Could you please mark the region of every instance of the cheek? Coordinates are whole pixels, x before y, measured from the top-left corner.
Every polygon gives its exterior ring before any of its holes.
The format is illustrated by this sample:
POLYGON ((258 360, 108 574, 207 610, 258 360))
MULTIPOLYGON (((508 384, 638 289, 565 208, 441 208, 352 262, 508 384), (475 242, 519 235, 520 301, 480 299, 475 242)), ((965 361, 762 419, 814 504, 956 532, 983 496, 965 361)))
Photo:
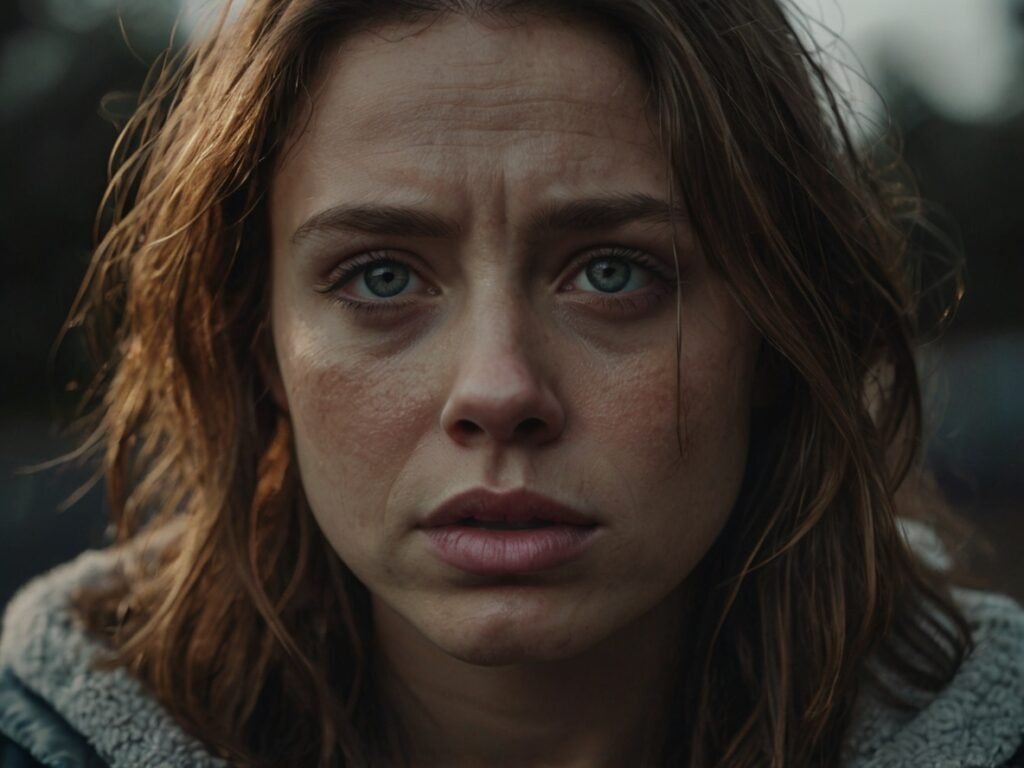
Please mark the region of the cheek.
POLYGON ((296 442, 300 462, 307 484, 327 485, 335 491, 340 487, 365 493, 368 480, 374 477, 378 486, 391 467, 401 467, 405 456, 413 451, 418 441, 432 422, 428 400, 423 388, 424 373, 416 367, 367 361, 354 356, 347 360, 327 355, 295 358, 288 361, 285 385, 296 433, 296 442))
POLYGON ((580 424, 589 435, 589 442, 596 447, 603 446, 620 450, 633 455, 645 454, 674 434, 675 402, 677 396, 674 354, 671 360, 664 355, 645 354, 636 356, 611 370, 591 371, 576 377, 577 393, 573 399, 580 424), (602 382, 598 387, 593 382, 602 382))
POLYGON ((752 358, 747 345, 723 343, 712 348, 698 349, 683 358, 683 387, 679 397, 684 439, 691 430, 695 439, 708 440, 716 436, 722 441, 733 442, 738 439, 744 442, 747 434, 751 392, 752 358))
POLYGON ((638 360, 598 393, 591 392, 588 397, 590 444, 595 453, 588 465, 607 477, 616 477, 616 495, 631 512, 629 518, 640 537, 647 528, 662 532, 648 544, 665 555, 652 559, 675 573, 673 563, 686 570, 702 555, 733 508, 746 463, 749 422, 749 394, 752 359, 748 343, 710 333, 684 335, 681 359, 677 357, 674 341, 638 360), (678 541, 693 549, 684 558, 678 541))
POLYGON ((685 449, 696 441, 706 448, 721 442, 732 442, 746 434, 749 393, 750 366, 741 345, 703 343, 701 339, 683 338, 684 350, 679 358, 673 344, 639 355, 612 371, 588 371, 576 378, 584 385, 576 392, 577 413, 594 439, 611 446, 622 448, 631 455, 651 457, 651 468, 663 467, 665 462, 677 464, 680 435, 685 449), (592 385, 596 380, 603 383, 597 387, 592 385))

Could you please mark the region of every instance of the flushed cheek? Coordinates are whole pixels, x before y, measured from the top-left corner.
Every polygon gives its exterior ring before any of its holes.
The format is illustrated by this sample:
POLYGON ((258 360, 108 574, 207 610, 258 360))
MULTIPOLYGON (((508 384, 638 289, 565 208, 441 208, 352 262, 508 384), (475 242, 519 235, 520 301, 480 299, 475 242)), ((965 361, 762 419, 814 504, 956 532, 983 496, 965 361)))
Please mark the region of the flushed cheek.
POLYGON ((591 440, 631 455, 662 453, 670 446, 673 450, 677 447, 676 426, 678 413, 677 402, 684 408, 700 395, 701 381, 693 369, 687 370, 687 362, 684 357, 682 377, 677 376, 678 365, 674 342, 666 342, 657 349, 650 349, 616 360, 614 364, 589 367, 570 378, 575 384, 571 399, 582 428, 591 440))
POLYGON ((745 461, 747 420, 746 387, 735 380, 749 378, 744 344, 704 345, 693 337, 682 357, 679 378, 674 344, 631 360, 629 365, 606 371, 602 377, 590 376, 577 379, 582 382, 604 381, 605 387, 581 387, 577 395, 579 417, 586 441, 594 449, 587 463, 589 475, 615 479, 624 500, 659 507, 665 502, 674 508, 682 497, 689 500, 691 512, 714 517, 727 512, 733 500, 730 488, 737 484, 745 461), (659 503, 652 495, 666 498, 659 503), (680 456, 680 436, 684 447, 680 456))
POLYGON ((675 415, 676 380, 671 367, 659 362, 633 360, 630 364, 596 377, 582 377, 576 380, 585 385, 575 399, 578 404, 576 410, 585 430, 605 444, 630 452, 647 452, 653 444, 660 443, 674 433, 672 427, 675 415), (603 386, 594 387, 589 382, 604 381, 603 386))
POLYGON ((286 383, 292 416, 296 426, 300 463, 311 462, 327 482, 351 487, 366 478, 381 478, 388 467, 399 468, 432 423, 427 394, 423 388, 424 374, 414 366, 386 365, 359 360, 311 359, 293 361, 291 381, 286 383))

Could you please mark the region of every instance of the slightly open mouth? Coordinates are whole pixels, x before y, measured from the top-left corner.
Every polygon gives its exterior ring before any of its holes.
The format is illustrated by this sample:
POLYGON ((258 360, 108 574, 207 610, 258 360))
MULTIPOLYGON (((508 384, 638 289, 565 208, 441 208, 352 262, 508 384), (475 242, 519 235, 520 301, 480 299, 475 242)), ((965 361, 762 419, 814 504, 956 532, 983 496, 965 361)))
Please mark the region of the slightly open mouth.
POLYGON ((464 518, 457 523, 462 526, 491 530, 523 530, 540 528, 553 526, 557 524, 550 521, 535 518, 525 521, 483 521, 472 518, 464 518))

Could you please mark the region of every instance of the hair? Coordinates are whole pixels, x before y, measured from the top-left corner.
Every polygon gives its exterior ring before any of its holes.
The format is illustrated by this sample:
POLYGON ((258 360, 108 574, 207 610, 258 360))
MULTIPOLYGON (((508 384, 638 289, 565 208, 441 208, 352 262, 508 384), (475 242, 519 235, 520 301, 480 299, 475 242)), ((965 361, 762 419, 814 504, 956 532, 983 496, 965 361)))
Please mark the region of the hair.
POLYGON ((114 153, 100 241, 76 308, 105 364, 97 383, 97 426, 87 444, 100 451, 119 542, 141 541, 151 531, 172 530, 169 541, 127 561, 118 579, 77 597, 80 615, 113 649, 108 665, 128 668, 185 728, 216 754, 245 765, 395 765, 402 760, 399 726, 387 721, 372 684, 373 634, 366 592, 315 525, 298 476, 289 420, 268 391, 267 367, 276 364, 267 328, 269 272, 267 193, 276 162, 309 106, 310 88, 326 53, 353 33, 377 25, 461 13, 561 15, 597 25, 628 45, 647 88, 651 119, 703 251, 763 338, 760 361, 778 382, 780 396, 754 411, 748 462, 738 501, 722 534, 690 577, 701 584, 657 754, 665 765, 740 767, 837 765, 858 696, 870 686, 896 703, 908 704, 900 690, 938 691, 950 680, 970 646, 969 632, 942 579, 915 559, 898 525, 898 494, 914 496, 923 409, 914 358, 920 262, 907 243, 917 203, 852 140, 840 101, 816 51, 778 0, 544 0, 251 0, 236 19, 225 13, 206 39, 158 61, 114 153))

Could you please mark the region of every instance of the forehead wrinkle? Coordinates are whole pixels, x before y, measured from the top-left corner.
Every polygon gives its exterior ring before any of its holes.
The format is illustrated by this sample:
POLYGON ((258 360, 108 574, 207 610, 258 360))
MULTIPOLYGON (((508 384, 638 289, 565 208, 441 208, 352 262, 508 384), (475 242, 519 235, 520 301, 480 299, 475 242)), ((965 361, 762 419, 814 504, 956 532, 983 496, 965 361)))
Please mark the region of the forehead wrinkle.
MULTIPOLYGON (((531 149, 543 155, 548 151, 558 152, 558 147, 553 141, 550 146, 540 146, 534 140, 538 135, 552 138, 556 135, 560 136, 601 140, 601 136, 592 132, 582 131, 525 131, 496 128, 488 130, 467 131, 465 136, 443 133, 435 137, 431 135, 416 137, 397 146, 381 146, 371 145, 361 148, 362 155, 379 157, 400 156, 411 150, 436 149, 498 149, 495 139, 507 138, 499 146, 512 147, 520 143, 532 144, 531 149)), ((649 144, 638 142, 631 142, 636 146, 645 148, 649 144)))
MULTIPOLYGON (((313 97, 319 119, 312 119, 306 145, 312 152, 303 165, 327 179, 323 167, 343 170, 351 179, 393 174, 403 188, 424 173, 433 178, 427 185, 502 171, 504 187, 528 178, 557 189, 565 185, 589 187, 624 167, 637 168, 663 156, 660 144, 651 130, 639 73, 622 57, 601 46, 602 58, 584 72, 575 59, 564 59, 559 48, 542 45, 543 62, 524 54, 522 43, 487 50, 501 53, 479 69, 470 65, 480 56, 461 58, 457 50, 438 67, 394 66, 387 46, 418 45, 413 38, 397 43, 364 40, 356 48, 340 43, 324 70, 313 97), (430 82, 431 75, 443 74, 446 63, 453 74, 449 82, 430 82), (381 75, 373 78, 373 88, 366 88, 363 73, 368 69, 381 75), (526 69, 501 68, 506 61, 526 65, 526 69)), ((428 45, 421 49, 429 59, 438 49, 428 45)), ((494 190, 498 180, 491 178, 490 188, 494 190)))
POLYGON ((569 18, 533 9, 523 14, 496 10, 482 13, 450 13, 432 14, 420 21, 393 21, 369 27, 347 39, 344 44, 357 56, 374 55, 376 49, 389 44, 407 44, 415 46, 427 38, 430 47, 429 33, 440 27, 446 28, 445 34, 458 37, 460 42, 454 55, 441 50, 442 65, 454 68, 465 68, 475 73, 487 68, 498 68, 502 74, 509 59, 519 56, 524 48, 531 49, 533 53, 527 63, 533 73, 547 73, 549 59, 555 58, 544 44, 553 31, 558 34, 583 30, 587 33, 581 38, 587 48, 601 52, 601 60, 614 67, 615 60, 602 55, 610 49, 616 51, 618 62, 634 62, 634 56, 631 47, 602 24, 591 22, 583 18, 569 18), (526 40, 511 42, 508 32, 520 34, 526 40))
MULTIPOLYGON (((327 70, 335 73, 315 100, 345 108, 335 112, 346 116, 347 127, 376 136, 396 123, 425 129, 430 120, 447 132, 453 125, 492 128, 496 126, 545 129, 574 122, 591 123, 617 138, 649 132, 645 110, 625 111, 620 107, 625 103, 645 105, 639 73, 613 56, 599 60, 607 65, 583 78, 571 76, 579 73, 573 62, 554 62, 561 67, 554 73, 550 64, 522 57, 521 46, 500 51, 501 57, 485 62, 454 54, 445 66, 410 71, 407 66, 395 67, 380 46, 402 43, 385 43, 352 49, 343 44, 336 49, 327 70), (378 72, 373 91, 360 87, 359 74, 367 64, 378 72), (451 82, 444 82, 444 71, 458 72, 451 82), (566 79, 574 80, 576 90, 566 93, 566 79), (637 99, 629 99, 629 91, 635 90, 637 99), (515 66, 504 66, 513 58, 515 66)), ((549 54, 544 59, 558 59, 557 54, 549 54)))
POLYGON ((439 102, 421 97, 396 101, 380 100, 350 112, 346 130, 356 137, 369 139, 369 143, 380 143, 385 135, 391 142, 406 133, 410 140, 402 143, 411 147, 423 145, 454 146, 477 135, 491 137, 505 134, 514 139, 528 140, 539 135, 561 135, 622 141, 640 147, 651 146, 653 137, 643 114, 634 115, 609 111, 605 105, 583 100, 566 100, 553 97, 527 97, 517 100, 494 101, 488 104, 439 102))

